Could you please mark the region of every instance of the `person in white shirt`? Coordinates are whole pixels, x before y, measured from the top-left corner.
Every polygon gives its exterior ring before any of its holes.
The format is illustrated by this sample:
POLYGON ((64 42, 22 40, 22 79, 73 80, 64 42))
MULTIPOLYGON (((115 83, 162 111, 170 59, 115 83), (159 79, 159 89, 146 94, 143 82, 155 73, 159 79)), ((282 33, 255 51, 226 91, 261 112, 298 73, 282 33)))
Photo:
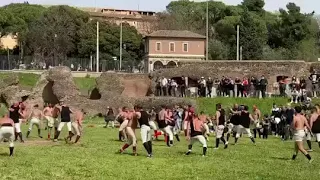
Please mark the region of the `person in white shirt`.
POLYGON ((168 82, 167 78, 163 77, 161 81, 162 94, 163 96, 167 96, 167 88, 168 82))
POLYGON ((173 96, 176 97, 178 85, 176 81, 172 79, 171 81, 171 85, 173 93, 173 96))

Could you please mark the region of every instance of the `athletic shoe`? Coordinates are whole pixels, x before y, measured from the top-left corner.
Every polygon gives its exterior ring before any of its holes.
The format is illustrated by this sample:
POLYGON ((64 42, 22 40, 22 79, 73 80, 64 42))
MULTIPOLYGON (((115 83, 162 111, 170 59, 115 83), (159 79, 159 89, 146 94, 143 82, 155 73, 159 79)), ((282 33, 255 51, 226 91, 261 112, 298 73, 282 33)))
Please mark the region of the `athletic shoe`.
POLYGON ((44 138, 41 136, 39 136, 39 138, 44 138))
POLYGON ((307 150, 307 152, 314 152, 312 151, 314 150, 311 149, 307 150))
POLYGON ((58 142, 58 140, 56 139, 54 139, 53 142, 58 142))
POLYGON ((190 155, 191 151, 188 151, 184 154, 186 155, 190 155))
POLYGON ((315 159, 311 159, 310 158, 309 163, 312 163, 314 160, 315 159))
POLYGON ((152 158, 152 156, 153 155, 149 154, 148 153, 147 158, 152 158))
POLYGON ((68 143, 68 141, 69 143, 68 138, 64 138, 65 142, 68 143))
POLYGON ((218 150, 220 148, 217 147, 215 148, 214 149, 214 150, 218 150))

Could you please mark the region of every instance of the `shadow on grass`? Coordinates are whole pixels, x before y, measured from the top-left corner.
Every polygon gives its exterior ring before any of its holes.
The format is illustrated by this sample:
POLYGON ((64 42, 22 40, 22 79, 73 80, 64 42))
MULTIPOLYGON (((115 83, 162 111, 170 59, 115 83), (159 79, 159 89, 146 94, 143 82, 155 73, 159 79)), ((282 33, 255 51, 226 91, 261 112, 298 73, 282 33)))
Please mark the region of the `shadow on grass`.
POLYGON ((288 161, 292 159, 289 157, 271 157, 271 159, 279 160, 288 161))
POLYGON ((7 153, 0 153, 0 156, 9 156, 9 154, 7 153))

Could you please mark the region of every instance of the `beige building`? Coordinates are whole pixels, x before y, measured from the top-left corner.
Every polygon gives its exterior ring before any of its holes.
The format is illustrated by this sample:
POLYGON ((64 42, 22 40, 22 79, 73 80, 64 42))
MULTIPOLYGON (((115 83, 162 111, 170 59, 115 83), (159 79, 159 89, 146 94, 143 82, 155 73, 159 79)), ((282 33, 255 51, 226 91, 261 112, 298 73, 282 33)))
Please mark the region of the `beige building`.
POLYGON ((157 69, 166 68, 177 67, 180 62, 205 60, 205 42, 206 38, 205 36, 188 31, 166 30, 160 30, 154 32, 150 34, 145 37, 145 66, 147 73, 157 69))
POLYGON ((99 18, 119 25, 121 22, 126 23, 134 27, 138 30, 138 32, 144 35, 148 34, 152 32, 157 22, 157 20, 156 13, 151 11, 126 10, 102 8, 94 9, 96 8, 82 8, 80 9, 87 12, 94 18, 99 18))
POLYGON ((0 48, 3 49, 11 49, 11 50, 15 48, 13 47, 16 47, 18 43, 17 38, 17 36, 13 35, 5 35, 7 36, 2 36, 4 37, 0 38, 0 48))

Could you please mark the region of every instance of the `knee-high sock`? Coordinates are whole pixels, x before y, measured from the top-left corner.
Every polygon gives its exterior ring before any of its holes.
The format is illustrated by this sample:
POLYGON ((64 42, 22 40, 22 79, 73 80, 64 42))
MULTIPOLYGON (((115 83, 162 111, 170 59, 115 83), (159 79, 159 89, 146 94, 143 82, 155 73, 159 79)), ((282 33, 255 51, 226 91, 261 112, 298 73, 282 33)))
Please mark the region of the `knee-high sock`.
POLYGON ((60 131, 56 131, 54 138, 55 139, 57 140, 60 134, 60 131))
POLYGON ((122 141, 122 134, 120 130, 118 135, 119 141, 122 141))
POLYGON ((207 151, 207 147, 203 147, 203 155, 205 156, 207 151))
POLYGON ((236 136, 235 141, 236 144, 238 140, 238 139, 236 136))
POLYGON ((81 136, 79 136, 77 135, 75 142, 76 144, 78 142, 81 136))
POLYGON ((121 149, 123 151, 129 147, 130 145, 126 143, 126 145, 125 143, 121 149))
POLYGON ((228 133, 227 136, 227 141, 229 141, 230 135, 230 133, 228 133))
POLYGON ((133 146, 133 153, 136 154, 137 153, 137 149, 136 146, 133 146))
POLYGON ((223 136, 220 138, 223 143, 226 144, 226 142, 223 136))
POLYGON ((42 138, 41 133, 41 129, 38 129, 38 135, 41 139, 42 138))
POLYGON ((179 135, 177 133, 175 136, 178 142, 179 141, 180 141, 179 135))
POLYGON ((318 142, 319 147, 320 149, 320 142, 318 142))
POLYGON ((311 160, 311 156, 308 154, 305 155, 308 160, 311 160))
POLYGON ((307 143, 310 150, 312 149, 312 145, 310 140, 307 140, 307 143))
POLYGON ((9 147, 10 152, 10 156, 13 156, 14 147, 9 147))
POLYGON ((26 137, 27 139, 29 137, 30 133, 30 131, 28 131, 26 137))
POLYGON ((19 132, 18 134, 21 142, 23 142, 22 132, 19 132))
POLYGON ((188 145, 188 150, 191 151, 192 149, 192 145, 188 145))
POLYGON ((149 149, 150 150, 150 154, 152 154, 152 142, 150 141, 148 141, 149 149))
POLYGON ((254 144, 255 142, 255 141, 253 137, 250 137, 251 140, 254 144))
POLYGON ((144 142, 146 143, 143 143, 143 145, 146 150, 148 154, 151 154, 148 142, 144 142))
POLYGON ((220 140, 220 138, 216 138, 216 148, 220 147, 219 146, 220 140))
POLYGON ((16 131, 15 133, 15 141, 17 141, 18 137, 18 133, 16 131))

